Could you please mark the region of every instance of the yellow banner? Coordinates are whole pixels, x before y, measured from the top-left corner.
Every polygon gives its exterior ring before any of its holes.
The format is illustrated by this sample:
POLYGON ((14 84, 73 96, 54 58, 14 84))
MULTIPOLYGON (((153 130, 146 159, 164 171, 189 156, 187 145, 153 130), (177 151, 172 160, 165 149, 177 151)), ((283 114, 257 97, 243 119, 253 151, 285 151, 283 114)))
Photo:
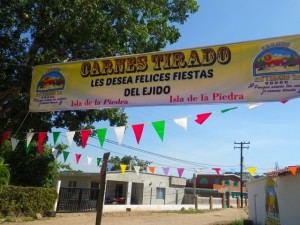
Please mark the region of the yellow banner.
POLYGON ((30 111, 47 111, 93 109, 97 108, 170 105, 245 103, 277 101, 300 97, 300 58, 298 52, 300 52, 300 35, 282 37, 241 43, 171 51, 106 58, 57 64, 34 66, 31 88, 30 111))

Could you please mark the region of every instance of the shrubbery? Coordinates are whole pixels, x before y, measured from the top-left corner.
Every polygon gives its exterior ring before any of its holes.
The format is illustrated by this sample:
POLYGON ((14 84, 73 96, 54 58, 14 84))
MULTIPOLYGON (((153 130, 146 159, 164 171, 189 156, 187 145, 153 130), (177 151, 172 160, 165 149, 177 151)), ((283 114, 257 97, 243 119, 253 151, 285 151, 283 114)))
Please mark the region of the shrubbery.
POLYGON ((53 210, 54 205, 56 200, 58 196, 55 189, 46 188, 28 187, 9 186, 5 187, 0 195, 0 213, 3 216, 12 216, 10 215, 19 216, 33 216, 37 213, 44 214, 48 210, 53 210))

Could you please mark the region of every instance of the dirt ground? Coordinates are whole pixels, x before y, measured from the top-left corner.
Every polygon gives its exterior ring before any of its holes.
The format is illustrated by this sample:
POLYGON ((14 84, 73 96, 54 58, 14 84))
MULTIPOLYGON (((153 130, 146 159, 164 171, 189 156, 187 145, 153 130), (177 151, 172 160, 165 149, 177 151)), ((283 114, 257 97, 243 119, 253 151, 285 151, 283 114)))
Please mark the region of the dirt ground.
MULTIPOLYGON (((248 215, 244 209, 231 208, 225 209, 209 211, 202 213, 191 214, 173 213, 138 212, 114 213, 109 213, 104 214, 102 218, 101 225, 216 225, 225 224, 228 222, 232 222, 240 220, 247 219, 248 215)), ((96 213, 61 213, 56 215, 56 217, 50 218, 46 218, 39 220, 31 222, 24 222, 21 224, 28 225, 95 225, 96 217, 96 213)), ((9 223, 9 225, 18 224, 20 225, 20 223, 9 223)))

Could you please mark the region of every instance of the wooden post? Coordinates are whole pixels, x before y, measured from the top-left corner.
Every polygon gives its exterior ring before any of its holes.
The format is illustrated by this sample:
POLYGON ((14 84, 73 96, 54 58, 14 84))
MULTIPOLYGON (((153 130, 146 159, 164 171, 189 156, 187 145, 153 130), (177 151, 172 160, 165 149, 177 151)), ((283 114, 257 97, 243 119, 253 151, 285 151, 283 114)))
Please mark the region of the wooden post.
POLYGON ((103 162, 101 167, 100 176, 100 185, 98 199, 97 206, 96 221, 95 225, 100 225, 101 223, 103 211, 104 198, 106 186, 106 181, 107 165, 110 154, 109 151, 108 153, 104 153, 103 158, 103 162))

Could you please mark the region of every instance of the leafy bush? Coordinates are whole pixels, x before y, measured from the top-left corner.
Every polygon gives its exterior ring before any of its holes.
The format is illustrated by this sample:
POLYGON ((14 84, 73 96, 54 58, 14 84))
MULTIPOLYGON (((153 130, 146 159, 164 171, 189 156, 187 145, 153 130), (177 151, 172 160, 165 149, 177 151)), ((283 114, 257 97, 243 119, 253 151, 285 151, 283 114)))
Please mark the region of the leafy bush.
POLYGON ((4 216, 14 215, 17 216, 33 216, 37 213, 44 214, 48 210, 53 210, 53 207, 58 196, 55 189, 46 188, 26 187, 9 186, 5 187, 0 195, 0 213, 4 216))

